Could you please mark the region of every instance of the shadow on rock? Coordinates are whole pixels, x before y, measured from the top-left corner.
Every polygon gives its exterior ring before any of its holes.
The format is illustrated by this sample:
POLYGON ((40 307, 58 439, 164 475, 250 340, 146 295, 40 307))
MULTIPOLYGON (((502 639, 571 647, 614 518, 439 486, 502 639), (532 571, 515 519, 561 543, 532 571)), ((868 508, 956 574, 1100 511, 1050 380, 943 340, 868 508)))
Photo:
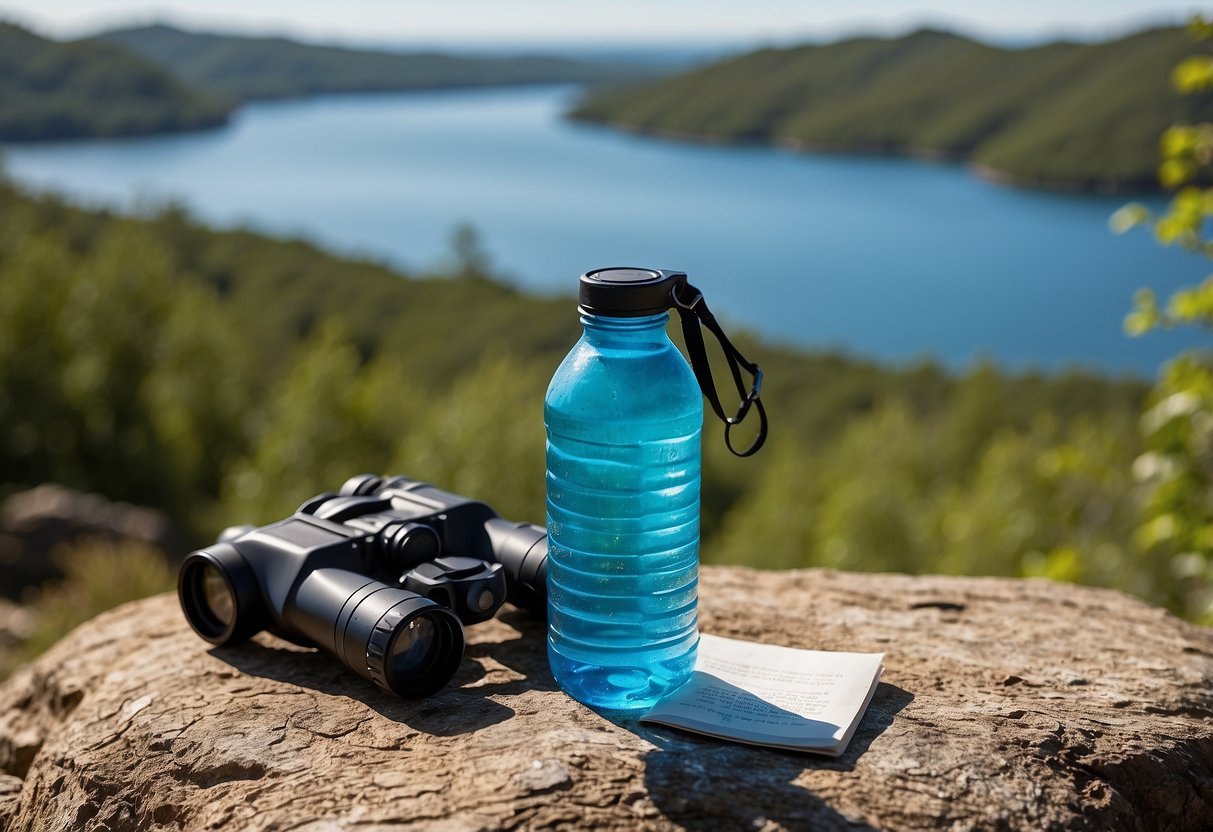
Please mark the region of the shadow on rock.
POLYGON ((490 682, 478 685, 475 690, 482 695, 516 695, 531 691, 550 692, 560 690, 551 673, 547 658, 546 645, 547 632, 545 619, 511 607, 503 610, 498 616, 499 620, 518 631, 518 637, 496 642, 471 643, 467 645, 465 656, 479 660, 475 664, 482 666, 480 659, 488 659, 519 677, 507 682, 490 682))
POLYGON ((505 721, 514 715, 514 710, 486 697, 490 695, 510 692, 507 688, 528 687, 526 679, 501 685, 471 686, 485 677, 486 671, 479 661, 463 661, 451 683, 437 693, 420 700, 405 700, 383 691, 324 652, 267 644, 260 639, 240 645, 212 648, 209 653, 243 673, 309 689, 330 696, 347 697, 361 702, 384 717, 432 735, 447 736, 469 733, 505 721))
MULTIPOLYGON (((517 695, 532 691, 552 692, 560 690, 547 665, 546 653, 538 652, 539 662, 528 656, 520 656, 516 642, 531 642, 530 636, 508 642, 468 645, 464 656, 477 659, 488 658, 520 677, 503 682, 489 682, 476 685, 475 692, 481 695, 517 695)), ((483 668, 478 661, 476 666, 481 668, 480 676, 485 676, 483 668)), ((457 683, 461 676, 456 676, 457 683)))
POLYGON ((814 793, 794 783, 805 770, 816 769, 850 771, 872 742, 891 725, 896 715, 914 699, 912 693, 882 682, 845 754, 838 758, 824 758, 795 752, 733 744, 665 728, 636 724, 632 718, 618 722, 659 747, 645 755, 645 785, 649 798, 666 817, 689 830, 714 830, 726 828, 757 829, 772 820, 788 829, 866 829, 871 827, 842 815, 814 793))

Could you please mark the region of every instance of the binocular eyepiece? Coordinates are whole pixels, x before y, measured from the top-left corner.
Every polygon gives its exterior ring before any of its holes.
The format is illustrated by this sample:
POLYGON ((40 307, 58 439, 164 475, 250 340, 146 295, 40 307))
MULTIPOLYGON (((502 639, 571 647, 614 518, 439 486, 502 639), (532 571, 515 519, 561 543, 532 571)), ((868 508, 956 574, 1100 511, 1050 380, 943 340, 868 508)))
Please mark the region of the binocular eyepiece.
POLYGON ((541 614, 546 600, 547 533, 542 527, 500 519, 487 505, 400 477, 361 475, 348 480, 338 493, 324 493, 304 503, 292 517, 263 527, 237 527, 224 531, 216 544, 186 556, 178 576, 178 596, 187 619, 199 636, 215 645, 237 644, 265 629, 299 645, 320 647, 384 689, 406 698, 421 698, 442 688, 456 672, 464 650, 463 625, 489 620, 505 600, 541 614))

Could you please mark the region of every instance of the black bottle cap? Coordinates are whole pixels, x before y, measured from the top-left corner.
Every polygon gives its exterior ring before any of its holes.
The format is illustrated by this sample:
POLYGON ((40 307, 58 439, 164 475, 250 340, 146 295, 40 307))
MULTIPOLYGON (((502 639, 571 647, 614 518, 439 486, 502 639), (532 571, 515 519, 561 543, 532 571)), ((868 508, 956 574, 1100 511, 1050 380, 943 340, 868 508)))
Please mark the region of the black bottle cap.
POLYGON ((638 317, 658 314, 674 307, 673 291, 685 285, 687 278, 684 272, 679 271, 630 267, 609 267, 589 271, 581 276, 579 290, 579 308, 583 313, 613 317, 638 317))

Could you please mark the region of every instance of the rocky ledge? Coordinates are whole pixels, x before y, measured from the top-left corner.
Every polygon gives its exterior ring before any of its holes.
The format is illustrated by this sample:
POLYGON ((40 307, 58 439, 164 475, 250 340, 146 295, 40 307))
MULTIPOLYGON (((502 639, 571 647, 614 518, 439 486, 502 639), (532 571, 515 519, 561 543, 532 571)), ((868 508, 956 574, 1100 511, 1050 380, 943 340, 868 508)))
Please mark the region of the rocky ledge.
POLYGON ((210 649, 189 631, 170 595, 130 604, 87 623, 0 688, 0 827, 14 830, 231 829, 285 830, 668 829, 1137 829, 1204 830, 1213 828, 1213 633, 1116 592, 1036 581, 705 568, 701 585, 702 628, 705 632, 806 648, 886 652, 886 674, 846 755, 836 760, 728 744, 597 714, 556 691, 546 666, 542 626, 516 611, 469 630, 468 656, 451 687, 423 702, 404 702, 380 692, 327 657, 264 636, 239 648, 210 649))

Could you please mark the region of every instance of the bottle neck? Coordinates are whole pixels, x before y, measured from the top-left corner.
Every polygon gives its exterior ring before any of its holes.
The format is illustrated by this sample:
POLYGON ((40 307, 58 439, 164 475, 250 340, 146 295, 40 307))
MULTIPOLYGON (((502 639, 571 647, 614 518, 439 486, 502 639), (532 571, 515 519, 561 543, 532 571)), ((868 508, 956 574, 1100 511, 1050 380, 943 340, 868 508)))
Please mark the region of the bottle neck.
POLYGON ((612 317, 590 314, 583 312, 580 319, 584 329, 585 339, 592 344, 600 346, 616 346, 660 345, 670 342, 666 333, 666 326, 669 320, 669 312, 664 312, 654 315, 635 317, 612 317))

